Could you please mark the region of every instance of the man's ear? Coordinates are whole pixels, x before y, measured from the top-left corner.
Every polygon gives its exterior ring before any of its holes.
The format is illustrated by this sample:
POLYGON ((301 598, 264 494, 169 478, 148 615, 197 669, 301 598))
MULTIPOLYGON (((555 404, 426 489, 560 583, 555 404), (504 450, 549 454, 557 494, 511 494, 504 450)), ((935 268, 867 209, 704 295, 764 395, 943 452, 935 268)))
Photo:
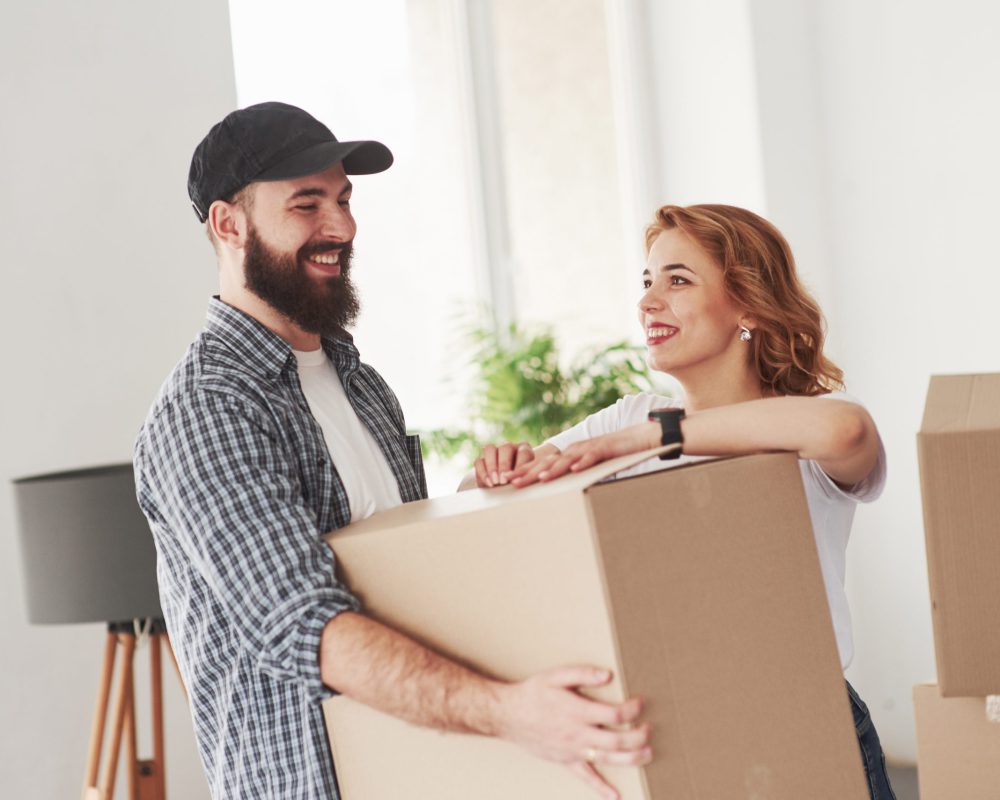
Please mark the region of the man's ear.
POLYGON ((208 222, 216 241, 221 245, 234 250, 242 249, 245 244, 248 227, 248 222, 245 210, 237 203, 229 203, 223 200, 217 200, 209 207, 208 222))

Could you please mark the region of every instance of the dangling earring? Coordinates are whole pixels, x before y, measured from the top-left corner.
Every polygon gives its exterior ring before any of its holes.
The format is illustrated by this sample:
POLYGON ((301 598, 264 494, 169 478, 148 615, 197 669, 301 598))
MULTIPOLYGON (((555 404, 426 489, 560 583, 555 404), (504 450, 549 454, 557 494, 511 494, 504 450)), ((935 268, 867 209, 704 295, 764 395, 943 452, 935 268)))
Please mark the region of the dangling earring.
POLYGON ((740 340, 744 342, 749 342, 752 338, 752 334, 750 330, 744 326, 740 326, 740 340))

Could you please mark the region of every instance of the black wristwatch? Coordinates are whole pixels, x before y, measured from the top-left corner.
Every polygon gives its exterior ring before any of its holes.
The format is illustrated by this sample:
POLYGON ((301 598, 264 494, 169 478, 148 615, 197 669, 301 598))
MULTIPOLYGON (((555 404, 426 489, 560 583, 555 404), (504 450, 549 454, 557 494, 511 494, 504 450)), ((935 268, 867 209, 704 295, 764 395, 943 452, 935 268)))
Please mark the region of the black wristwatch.
POLYGON ((670 460, 680 458, 683 448, 683 437, 680 425, 685 416, 684 408, 669 408, 667 409, 659 409, 651 411, 648 416, 649 421, 659 422, 661 429, 661 445, 666 446, 672 445, 674 447, 659 456, 660 460, 670 460))

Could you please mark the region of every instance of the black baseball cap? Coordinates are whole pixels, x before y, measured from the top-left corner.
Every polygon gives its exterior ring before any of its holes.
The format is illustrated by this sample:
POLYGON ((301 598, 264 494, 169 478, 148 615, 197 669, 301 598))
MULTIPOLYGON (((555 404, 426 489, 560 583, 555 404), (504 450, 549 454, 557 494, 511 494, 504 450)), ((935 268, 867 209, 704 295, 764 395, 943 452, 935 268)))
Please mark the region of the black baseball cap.
POLYGON ((213 127, 194 151, 188 177, 188 193, 200 222, 206 222, 209 208, 214 201, 228 198, 251 182, 291 179, 314 174, 342 161, 346 174, 371 174, 387 170, 394 158, 386 146, 376 141, 359 141, 339 142, 328 127, 300 108, 280 102, 265 102, 234 111, 213 127))

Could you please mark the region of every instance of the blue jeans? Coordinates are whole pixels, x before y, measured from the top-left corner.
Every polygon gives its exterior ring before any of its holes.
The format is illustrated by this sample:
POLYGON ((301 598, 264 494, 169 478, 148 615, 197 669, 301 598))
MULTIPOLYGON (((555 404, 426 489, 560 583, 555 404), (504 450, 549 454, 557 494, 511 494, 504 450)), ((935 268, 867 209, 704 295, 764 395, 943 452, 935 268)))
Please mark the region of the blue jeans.
POLYGON ((862 761, 864 767, 871 800, 897 800, 891 787, 886 770, 885 759, 878 735, 872 721, 868 708, 851 685, 845 681, 849 697, 858 738, 862 761))

